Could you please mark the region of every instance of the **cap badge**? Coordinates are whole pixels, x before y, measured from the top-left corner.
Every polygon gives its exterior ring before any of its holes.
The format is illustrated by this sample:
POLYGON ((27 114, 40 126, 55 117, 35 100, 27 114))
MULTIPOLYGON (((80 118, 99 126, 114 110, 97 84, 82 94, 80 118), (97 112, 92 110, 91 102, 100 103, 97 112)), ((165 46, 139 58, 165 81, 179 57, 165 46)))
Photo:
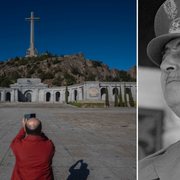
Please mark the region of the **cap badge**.
POLYGON ((166 0, 164 4, 163 5, 164 10, 166 14, 167 14, 169 19, 174 19, 178 12, 177 7, 174 1, 175 0, 166 0))
POLYGON ((170 35, 172 33, 180 33, 180 18, 175 19, 172 23, 171 23, 169 31, 170 35))

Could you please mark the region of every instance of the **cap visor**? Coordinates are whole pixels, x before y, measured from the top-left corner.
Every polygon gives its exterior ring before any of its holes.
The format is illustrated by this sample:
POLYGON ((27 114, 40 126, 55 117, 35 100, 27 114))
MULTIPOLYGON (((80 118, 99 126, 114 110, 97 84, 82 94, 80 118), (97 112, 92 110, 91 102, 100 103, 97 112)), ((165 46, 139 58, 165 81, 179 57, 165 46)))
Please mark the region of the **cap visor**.
POLYGON ((171 40, 177 37, 180 37, 180 33, 175 33, 171 34, 167 34, 159 36, 151 40, 147 47, 147 54, 151 61, 157 65, 160 66, 160 65, 162 61, 162 51, 163 51, 166 44, 171 40))

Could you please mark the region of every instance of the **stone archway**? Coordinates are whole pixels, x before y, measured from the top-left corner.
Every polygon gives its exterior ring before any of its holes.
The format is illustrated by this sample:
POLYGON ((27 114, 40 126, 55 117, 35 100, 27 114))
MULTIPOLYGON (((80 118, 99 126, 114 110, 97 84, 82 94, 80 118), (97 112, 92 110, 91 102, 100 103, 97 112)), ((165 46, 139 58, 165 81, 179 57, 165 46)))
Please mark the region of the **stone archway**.
POLYGON ((56 101, 58 101, 59 103, 60 99, 60 92, 57 92, 55 93, 56 101))
POLYGON ((74 101, 77 101, 77 90, 74 90, 74 101))
POLYGON ((32 90, 29 90, 25 91, 23 98, 23 101, 26 102, 32 102, 33 95, 32 92, 33 94, 32 90))
POLYGON ((107 89, 103 88, 101 90, 101 100, 105 100, 106 94, 106 90, 107 89))
POLYGON ((6 101, 11 101, 11 94, 12 93, 8 92, 6 94, 6 101))
POLYGON ((129 94, 130 88, 127 88, 126 86, 126 94, 129 94))
MULTIPOLYGON (((115 88, 113 88, 112 92, 113 90, 113 102, 115 99, 115 88)), ((117 87, 117 99, 119 99, 119 91, 117 87)))
POLYGON ((84 88, 82 86, 82 101, 84 98, 84 88))
POLYGON ((51 96, 50 92, 47 92, 46 95, 46 102, 49 102, 51 98, 51 96))
POLYGON ((31 93, 27 93, 25 97, 26 97, 26 102, 31 102, 32 101, 31 97, 31 93))
MULTIPOLYGON (((113 88, 113 97, 115 94, 115 88, 113 88)), ((117 96, 119 94, 118 89, 117 87, 117 96)))
POLYGON ((127 101, 129 101, 129 94, 130 88, 127 88, 126 86, 126 93, 127 101))

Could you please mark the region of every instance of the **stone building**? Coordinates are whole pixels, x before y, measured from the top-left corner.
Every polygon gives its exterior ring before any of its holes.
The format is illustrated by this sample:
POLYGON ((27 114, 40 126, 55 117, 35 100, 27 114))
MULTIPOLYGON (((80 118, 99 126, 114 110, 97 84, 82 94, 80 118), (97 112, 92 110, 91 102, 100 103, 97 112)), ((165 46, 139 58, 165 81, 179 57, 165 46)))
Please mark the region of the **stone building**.
MULTIPOLYGON (((37 78, 19 78, 16 83, 10 85, 10 88, 4 88, 0 87, 0 101, 21 102, 65 102, 65 98, 66 88, 65 86, 61 87, 48 87, 48 85, 43 83, 41 83, 41 79, 37 78)), ((108 88, 109 96, 109 101, 114 101, 115 91, 115 86, 117 87, 117 91, 118 95, 120 92, 120 88, 121 86, 122 97, 124 101, 124 84, 126 87, 126 92, 127 100, 129 100, 129 91, 130 87, 134 101, 136 101, 136 89, 137 87, 135 82, 107 82, 91 81, 87 81, 82 83, 69 86, 68 87, 68 101, 71 102, 104 102, 106 96, 105 91, 106 87, 108 88)))

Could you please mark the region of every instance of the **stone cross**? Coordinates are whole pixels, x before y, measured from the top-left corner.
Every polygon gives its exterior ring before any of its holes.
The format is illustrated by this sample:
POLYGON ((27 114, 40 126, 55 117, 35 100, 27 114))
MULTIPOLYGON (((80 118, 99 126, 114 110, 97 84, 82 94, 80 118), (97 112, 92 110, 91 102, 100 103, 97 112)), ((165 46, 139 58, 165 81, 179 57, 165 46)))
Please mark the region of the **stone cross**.
POLYGON ((37 53, 37 49, 35 49, 34 34, 34 21, 38 21, 40 19, 38 18, 34 18, 34 14, 35 13, 31 12, 31 18, 25 18, 25 21, 31 21, 31 27, 30 42, 30 47, 27 51, 26 53, 26 57, 31 56, 37 56, 38 52, 37 53))

